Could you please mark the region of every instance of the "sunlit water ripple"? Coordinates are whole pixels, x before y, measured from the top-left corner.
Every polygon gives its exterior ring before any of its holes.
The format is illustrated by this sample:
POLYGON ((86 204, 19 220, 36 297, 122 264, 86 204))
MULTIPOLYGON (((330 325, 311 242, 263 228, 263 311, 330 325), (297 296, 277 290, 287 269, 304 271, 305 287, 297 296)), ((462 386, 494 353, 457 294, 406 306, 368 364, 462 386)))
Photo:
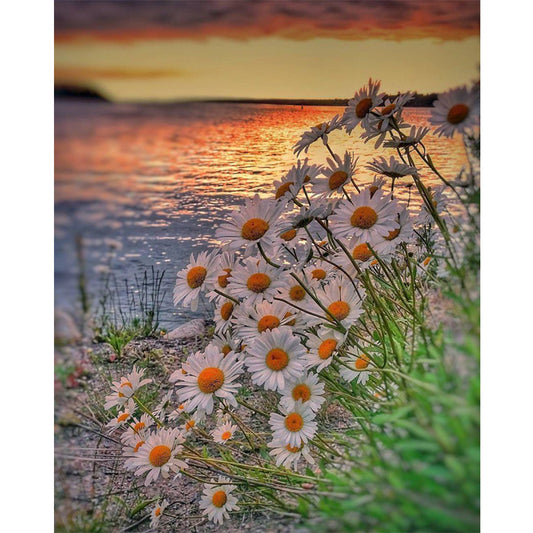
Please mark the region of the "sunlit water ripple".
MULTIPOLYGON (((70 102, 56 101, 55 182, 55 306, 75 310, 78 305, 78 263, 76 259, 75 236, 82 235, 89 291, 96 306, 103 272, 109 263, 119 279, 131 280, 151 266, 166 271, 163 286, 166 294, 162 310, 162 325, 170 328, 195 316, 205 316, 206 308, 201 306, 197 313, 172 307, 172 291, 176 273, 187 265, 191 251, 196 253, 217 242, 214 237, 215 227, 230 212, 242 205, 244 199, 257 193, 264 197, 273 194, 273 181, 278 179, 296 162, 291 148, 304 130, 343 111, 340 107, 284 106, 252 104, 184 104, 168 106, 70 102)), ((446 140, 428 135, 426 145, 437 167, 447 177, 453 179, 466 162, 464 147, 459 139, 446 140)), ((371 181, 374 175, 363 166, 377 155, 392 155, 391 149, 375 149, 372 142, 365 144, 354 136, 335 131, 330 136, 330 145, 341 156, 347 148, 359 156, 357 179, 363 183, 371 181)), ((418 126, 428 125, 429 109, 412 107, 403 113, 407 121, 418 126)), ((323 163, 328 153, 320 141, 310 148, 308 155, 312 162, 323 163)), ((407 196, 407 188, 399 184, 397 191, 401 199, 407 196)), ((428 173, 422 173, 427 183, 434 183, 434 178, 428 173)))

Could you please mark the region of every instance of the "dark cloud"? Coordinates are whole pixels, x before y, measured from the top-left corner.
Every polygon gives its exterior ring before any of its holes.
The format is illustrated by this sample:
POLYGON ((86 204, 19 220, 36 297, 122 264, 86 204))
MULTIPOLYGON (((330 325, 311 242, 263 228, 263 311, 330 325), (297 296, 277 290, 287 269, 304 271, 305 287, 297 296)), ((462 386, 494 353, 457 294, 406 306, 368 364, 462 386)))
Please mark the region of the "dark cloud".
POLYGON ((479 34, 479 0, 345 0, 224 0, 124 1, 64 0, 55 2, 55 23, 56 39, 68 39, 84 34, 91 34, 101 38, 122 39, 182 37, 203 39, 211 36, 244 39, 261 36, 278 35, 293 39, 308 39, 319 36, 352 39, 378 38, 399 40, 411 38, 430 37, 442 39, 459 39, 479 34))

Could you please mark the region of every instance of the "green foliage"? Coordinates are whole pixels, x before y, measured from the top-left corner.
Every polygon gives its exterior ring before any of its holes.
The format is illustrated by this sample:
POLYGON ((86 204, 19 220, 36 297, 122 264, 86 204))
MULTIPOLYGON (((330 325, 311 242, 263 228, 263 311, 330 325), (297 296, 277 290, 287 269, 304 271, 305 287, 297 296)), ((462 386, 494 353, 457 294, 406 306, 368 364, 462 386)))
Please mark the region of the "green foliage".
MULTIPOLYGON (((413 278, 401 286, 401 269, 395 269, 396 277, 386 275, 384 280, 372 279, 370 274, 365 277, 371 293, 366 302, 368 326, 373 327, 373 338, 383 352, 374 359, 383 369, 383 378, 388 384, 387 400, 373 406, 367 402, 360 388, 354 386, 351 397, 343 394, 342 403, 357 419, 359 426, 345 434, 352 444, 339 441, 349 458, 344 464, 336 467, 324 460, 321 465, 326 474, 319 483, 320 489, 331 493, 316 500, 320 518, 308 521, 314 531, 368 531, 388 533, 407 532, 473 532, 479 530, 480 488, 480 390, 479 367, 480 356, 479 335, 479 190, 475 160, 479 150, 479 139, 467 138, 467 148, 472 164, 468 186, 464 186, 463 197, 471 222, 454 237, 462 239, 463 255, 449 266, 447 277, 435 277, 433 282, 447 308, 447 322, 436 327, 429 324, 427 313, 431 306, 419 289, 412 269, 413 278)), ((421 236, 430 254, 432 244, 421 236)), ((407 269, 412 268, 406 255, 407 269)))
MULTIPOLYGON (((422 366, 411 374, 416 381, 406 380, 395 405, 385 406, 372 417, 371 431, 375 446, 360 446, 357 450, 359 462, 364 466, 327 474, 327 487, 340 495, 320 499, 319 509, 323 518, 318 528, 324 531, 354 531, 354 523, 359 531, 399 532, 410 531, 474 531, 479 529, 479 493, 480 471, 479 446, 479 377, 460 378, 443 364, 434 372, 425 372, 422 366)), ((462 356, 473 357, 468 351, 464 350, 462 356)))
POLYGON ((102 514, 98 513, 94 514, 81 511, 71 515, 65 520, 57 521, 55 528, 56 533, 107 533, 109 530, 109 520, 102 514))

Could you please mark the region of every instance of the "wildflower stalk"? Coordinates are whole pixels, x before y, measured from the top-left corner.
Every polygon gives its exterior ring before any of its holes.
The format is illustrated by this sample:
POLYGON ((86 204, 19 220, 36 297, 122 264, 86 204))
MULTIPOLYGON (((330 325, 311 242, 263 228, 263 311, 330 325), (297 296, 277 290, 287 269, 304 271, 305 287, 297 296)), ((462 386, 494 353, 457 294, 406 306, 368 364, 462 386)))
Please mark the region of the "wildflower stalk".
POLYGON ((143 403, 136 395, 132 395, 133 400, 138 404, 141 409, 153 419, 156 423, 158 427, 162 427, 165 425, 143 404, 143 403))

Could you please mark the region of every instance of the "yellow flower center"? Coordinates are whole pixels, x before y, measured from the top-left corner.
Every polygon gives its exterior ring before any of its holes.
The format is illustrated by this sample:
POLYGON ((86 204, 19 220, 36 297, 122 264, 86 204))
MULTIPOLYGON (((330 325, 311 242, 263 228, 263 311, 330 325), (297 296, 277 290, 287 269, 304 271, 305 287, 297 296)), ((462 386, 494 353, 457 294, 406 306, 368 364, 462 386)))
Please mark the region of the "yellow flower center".
POLYGON ((317 268, 312 271, 312 279, 322 280, 326 278, 326 274, 325 270, 317 268))
POLYGON ((225 377, 223 371, 216 367, 210 367, 203 369, 199 374, 197 380, 200 391, 204 393, 209 394, 213 393, 219 389, 223 386, 225 377))
POLYGON ((423 266, 427 266, 431 260, 432 259, 431 256, 427 257, 423 262, 423 266))
POLYGON ((352 226, 357 227, 363 229, 368 229, 372 227, 378 220, 378 216, 375 210, 368 206, 363 206, 356 208, 350 219, 352 226))
POLYGON ((369 360, 367 356, 366 355, 362 355, 356 359, 355 364, 355 368, 358 370, 362 370, 367 368, 369 364, 369 360))
POLYGON ((289 292, 289 296, 292 300, 296 301, 300 301, 304 299, 305 295, 306 294, 304 288, 299 285, 297 285, 290 288, 289 292))
POLYGON ((280 371, 284 369, 288 365, 289 361, 289 357, 286 351, 279 348, 273 348, 267 353, 266 358, 266 364, 268 368, 274 371, 280 371))
POLYGON ((261 293, 265 291, 271 284, 271 280, 267 274, 261 273, 254 273, 248 278, 247 283, 247 288, 251 291, 255 293, 261 293))
POLYGON ((352 253, 353 258, 357 261, 359 261, 363 262, 368 260, 372 257, 372 253, 367 244, 368 243, 363 243, 358 245, 357 245, 354 249, 352 253))
POLYGON ((150 463, 155 467, 161 467, 169 461, 171 457, 171 451, 169 447, 165 445, 157 445, 150 451, 149 458, 150 463))
POLYGON ((245 223, 242 228, 241 233, 241 237, 247 240, 254 241, 260 239, 266 233, 269 228, 269 224, 265 220, 258 218, 252 218, 245 223))
POLYGON ((222 352, 224 356, 225 356, 229 355, 227 354, 233 349, 227 344, 221 348, 221 352, 222 352))
POLYGON ((320 358, 324 360, 330 358, 337 345, 337 341, 334 339, 327 339, 321 343, 318 349, 318 354, 320 358))
POLYGON ((145 423, 143 422, 139 422, 135 424, 133 428, 134 431, 137 432, 144 428, 145 427, 145 423))
POLYGON ((369 187, 370 194, 370 198, 372 198, 379 189, 377 186, 373 185, 369 187))
POLYGON ((159 507, 157 508, 156 509, 154 514, 156 515, 154 516, 160 516, 161 512, 161 508, 159 507))
POLYGON ((225 492, 226 491, 220 490, 216 492, 215 492, 212 497, 212 502, 215 507, 220 508, 224 506, 226 504, 227 500, 227 496, 225 492))
POLYGON ((304 445, 298 446, 294 446, 286 445, 285 449, 292 453, 296 453, 296 452, 300 451, 303 446, 304 445))
POLYGON ((280 320, 276 316, 272 315, 265 315, 258 321, 257 330, 261 333, 267 330, 271 330, 277 328, 280 324, 280 320))
MULTIPOLYGON (((132 390, 133 388, 132 384, 128 381, 126 381, 122 383, 119 388, 128 387, 130 387, 132 390)), ((118 393, 119 398, 120 397, 125 397, 125 396, 120 390, 118 393)))
POLYGON ((135 454, 139 449, 145 442, 146 441, 140 441, 135 445, 134 450, 135 454))
POLYGON ((123 422, 129 418, 129 413, 122 413, 122 414, 118 416, 117 421, 119 423, 123 422))
POLYGON ((194 419, 190 419, 185 425, 185 429, 188 431, 194 427, 195 425, 195 421, 194 419))
MULTIPOLYGON (((287 322, 286 321, 286 325, 293 326, 296 324, 296 318, 294 318, 294 319, 287 322)), ((286 312, 284 316, 284 319, 289 318, 287 317, 293 316, 293 313, 289 312, 286 312)))
POLYGON ((218 283, 220 287, 225 288, 226 288, 229 282, 229 278, 231 277, 231 269, 229 268, 225 268, 227 269, 222 269, 227 273, 224 275, 218 276, 218 283))
POLYGON ((311 397, 311 391, 309 387, 307 385, 303 384, 299 384, 294 387, 292 391, 292 396, 295 401, 302 400, 302 402, 307 402, 311 397))
POLYGON ((275 198, 278 199, 282 197, 283 195, 289 191, 291 185, 295 184, 291 181, 292 182, 286 182, 280 185, 275 194, 275 198))
POLYGON ((345 319, 349 315, 350 311, 350 306, 344 301, 340 300, 332 303, 327 308, 329 312, 336 320, 341 321, 345 319))
POLYGON ((285 232, 280 235, 280 238, 286 241, 290 241, 295 238, 295 237, 297 233, 296 229, 291 229, 285 232))
POLYGON ((222 433, 221 438, 223 440, 228 440, 232 435, 233 434, 229 431, 226 431, 222 433))
POLYGON ((226 321, 231 317, 234 307, 234 306, 232 302, 226 302, 221 306, 220 313, 220 314, 223 320, 226 321))
POLYGON ((460 123, 464 121, 468 116, 470 111, 469 107, 463 104, 456 104, 450 109, 447 115, 447 121, 451 124, 455 125, 460 123))
POLYGON ((293 432, 297 432, 301 430, 304 424, 304 421, 301 415, 297 413, 292 413, 287 415, 285 419, 285 426, 289 431, 293 432))
POLYGON ((395 108, 396 107, 394 103, 392 103, 382 109, 381 112, 382 115, 386 115, 392 112, 395 108))
POLYGON ((190 269, 187 274, 187 283, 191 289, 195 289, 201 286, 206 278, 207 272, 206 268, 202 266, 197 266, 190 269))
POLYGON ((398 236, 400 232, 400 228, 398 228, 389 232, 388 236, 385 237, 386 240, 390 241, 394 240, 398 236))
POLYGON ((356 106, 355 111, 356 116, 360 119, 364 118, 369 112, 372 106, 372 99, 367 97, 360 100, 356 106))
POLYGON ((348 177, 347 173, 343 171, 339 170, 337 170, 330 176, 329 181, 329 186, 330 190, 334 190, 339 188, 344 184, 348 177))

